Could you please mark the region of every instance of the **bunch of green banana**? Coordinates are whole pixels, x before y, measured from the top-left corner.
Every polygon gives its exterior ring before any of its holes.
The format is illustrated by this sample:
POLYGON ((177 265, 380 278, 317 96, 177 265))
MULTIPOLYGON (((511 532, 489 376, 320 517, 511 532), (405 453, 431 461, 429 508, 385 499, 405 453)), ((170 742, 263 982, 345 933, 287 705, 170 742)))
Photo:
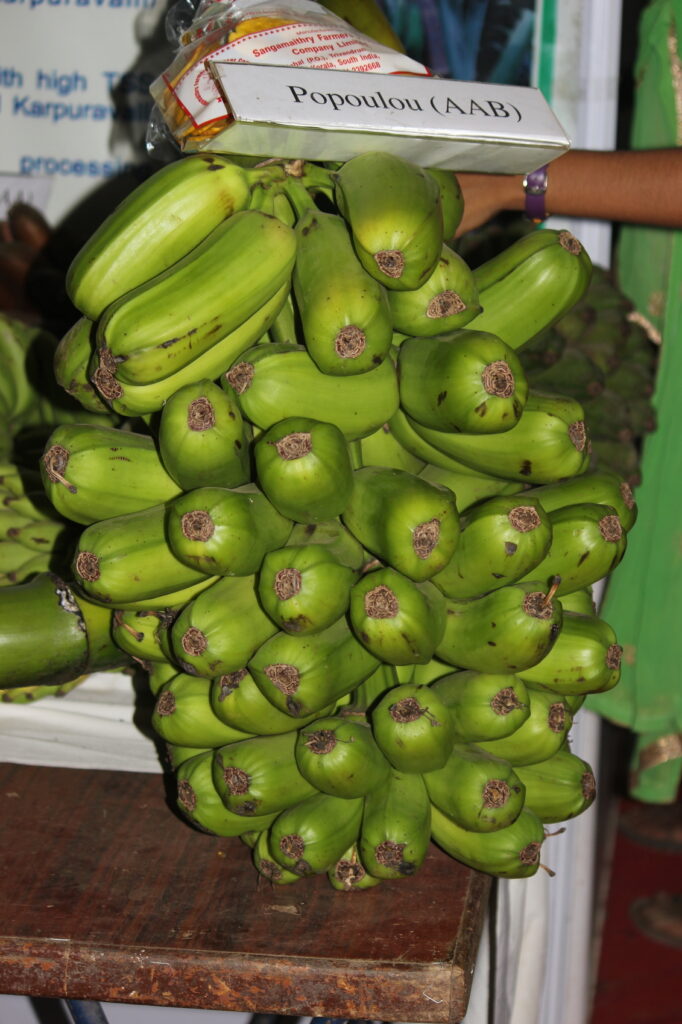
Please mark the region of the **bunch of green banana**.
MULTIPOLYGON (((619 474, 593 467, 585 402, 575 388, 557 392, 534 383, 549 366, 538 339, 552 332, 558 352, 586 323, 575 311, 588 285, 591 265, 579 242, 564 232, 535 232, 477 268, 456 252, 452 240, 463 211, 456 176, 371 151, 337 166, 275 159, 254 167, 214 154, 181 159, 146 179, 95 233, 73 262, 67 286, 81 317, 49 352, 55 383, 88 419, 56 419, 21 473, 0 477, 7 530, 26 543, 39 525, 66 530, 64 584, 55 592, 46 573, 0 591, 8 595, 0 691, 70 685, 83 674, 116 662, 146 673, 154 704, 152 726, 176 785, 178 810, 192 827, 248 843, 256 871, 279 886, 319 873, 342 892, 417 873, 433 841, 463 863, 493 875, 524 878, 538 870, 545 823, 573 816, 591 805, 589 769, 567 751, 567 735, 585 694, 618 684, 621 646, 592 604, 591 585, 618 566, 637 515, 632 492, 619 474), (36 677, 37 650, 53 653, 36 677)), ((45 426, 24 385, 17 420, 11 390, 0 386, 0 408, 12 422, 45 426)), ((22 344, 7 347, 19 368, 22 344)), ((605 323, 615 313, 604 296, 605 323)))
POLYGON ((41 482, 38 470, 18 466, 10 461, 0 465, 0 586, 11 586, 44 571, 66 572, 69 563, 71 549, 78 533, 69 521, 63 518, 52 508, 41 490, 41 482))
POLYGON ((71 263, 66 278, 67 293, 75 306, 91 319, 97 319, 109 305, 127 293, 162 273, 196 248, 217 227, 248 206, 253 189, 261 183, 284 175, 280 168, 246 168, 219 154, 207 153, 181 158, 156 171, 135 188, 93 233, 71 263))
POLYGON ((202 242, 167 270, 122 296, 107 306, 99 318, 96 336, 100 369, 122 385, 141 386, 155 384, 185 368, 220 340, 228 337, 258 311, 264 302, 276 295, 290 281, 296 250, 294 231, 278 219, 254 210, 243 210, 219 224, 202 242))
POLYGON ((3 459, 15 457, 28 452, 29 448, 42 446, 49 430, 57 424, 75 422, 114 423, 117 419, 105 405, 95 398, 91 404, 80 400, 81 396, 68 391, 52 369, 60 342, 48 329, 0 313, 0 422, 3 428, 0 437, 0 453, 4 449, 3 459))
POLYGON ((658 349, 648 327, 633 316, 633 305, 620 289, 613 273, 595 265, 589 284, 580 300, 554 323, 553 327, 538 334, 530 345, 524 345, 518 353, 532 388, 571 396, 583 404, 586 423, 592 438, 591 465, 600 470, 610 470, 634 487, 640 481, 639 468, 642 441, 656 426, 655 410, 652 400, 658 362, 658 349))

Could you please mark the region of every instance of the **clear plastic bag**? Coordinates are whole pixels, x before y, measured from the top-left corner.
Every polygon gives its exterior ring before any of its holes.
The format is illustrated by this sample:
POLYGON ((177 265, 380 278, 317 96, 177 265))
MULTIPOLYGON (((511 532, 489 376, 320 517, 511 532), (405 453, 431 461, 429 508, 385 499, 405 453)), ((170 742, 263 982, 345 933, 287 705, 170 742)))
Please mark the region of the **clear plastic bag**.
POLYGON ((150 86, 155 105, 148 132, 148 149, 165 133, 170 135, 180 149, 187 152, 208 148, 212 140, 229 126, 230 114, 206 64, 210 60, 358 71, 428 75, 427 68, 411 58, 362 34, 314 0, 201 0, 191 18, 192 0, 183 0, 170 10, 167 23, 169 37, 176 42, 177 52, 169 68, 150 86))

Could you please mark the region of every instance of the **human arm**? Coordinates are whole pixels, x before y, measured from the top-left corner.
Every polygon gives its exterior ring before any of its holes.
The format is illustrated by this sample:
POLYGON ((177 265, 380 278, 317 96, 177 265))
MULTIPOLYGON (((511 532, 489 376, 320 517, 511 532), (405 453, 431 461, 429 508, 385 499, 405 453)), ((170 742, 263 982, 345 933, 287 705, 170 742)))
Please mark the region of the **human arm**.
MULTIPOLYGON (((671 228, 682 228, 682 148, 665 149, 601 151, 571 150, 549 163, 546 208, 549 214, 671 228)), ((483 224, 503 211, 524 211, 523 175, 456 173, 464 197, 464 213, 457 231, 458 236, 483 224)))

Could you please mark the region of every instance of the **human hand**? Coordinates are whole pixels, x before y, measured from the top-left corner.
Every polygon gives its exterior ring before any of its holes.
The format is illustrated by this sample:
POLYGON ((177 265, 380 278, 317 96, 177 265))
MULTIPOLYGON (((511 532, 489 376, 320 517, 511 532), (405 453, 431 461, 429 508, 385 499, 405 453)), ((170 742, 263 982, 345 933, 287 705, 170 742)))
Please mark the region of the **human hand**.
POLYGON ((5 220, 0 221, 0 311, 25 318, 36 312, 30 293, 29 282, 30 273, 52 236, 52 230, 40 211, 27 203, 17 202, 9 209, 5 220))
POLYGON ((480 173, 455 173, 463 195, 464 204, 463 215, 456 232, 456 238, 485 224, 503 211, 514 210, 522 210, 524 205, 524 196, 521 176, 480 173))

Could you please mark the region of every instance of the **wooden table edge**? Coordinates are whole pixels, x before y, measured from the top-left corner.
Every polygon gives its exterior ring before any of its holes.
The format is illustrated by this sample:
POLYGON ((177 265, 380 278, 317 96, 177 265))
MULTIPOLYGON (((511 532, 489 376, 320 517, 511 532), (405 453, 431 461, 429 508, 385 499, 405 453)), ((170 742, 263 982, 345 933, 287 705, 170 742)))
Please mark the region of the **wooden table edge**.
POLYGON ((69 939, 0 936, 0 993, 52 998, 94 999, 102 1001, 300 1016, 346 1017, 390 1021, 412 1021, 424 1024, 458 1024, 466 1013, 473 977, 471 946, 478 947, 484 919, 479 907, 486 902, 492 878, 472 871, 467 913, 451 960, 429 964, 408 962, 305 958, 233 952, 189 951, 168 947, 120 947, 103 943, 92 945, 69 939))

